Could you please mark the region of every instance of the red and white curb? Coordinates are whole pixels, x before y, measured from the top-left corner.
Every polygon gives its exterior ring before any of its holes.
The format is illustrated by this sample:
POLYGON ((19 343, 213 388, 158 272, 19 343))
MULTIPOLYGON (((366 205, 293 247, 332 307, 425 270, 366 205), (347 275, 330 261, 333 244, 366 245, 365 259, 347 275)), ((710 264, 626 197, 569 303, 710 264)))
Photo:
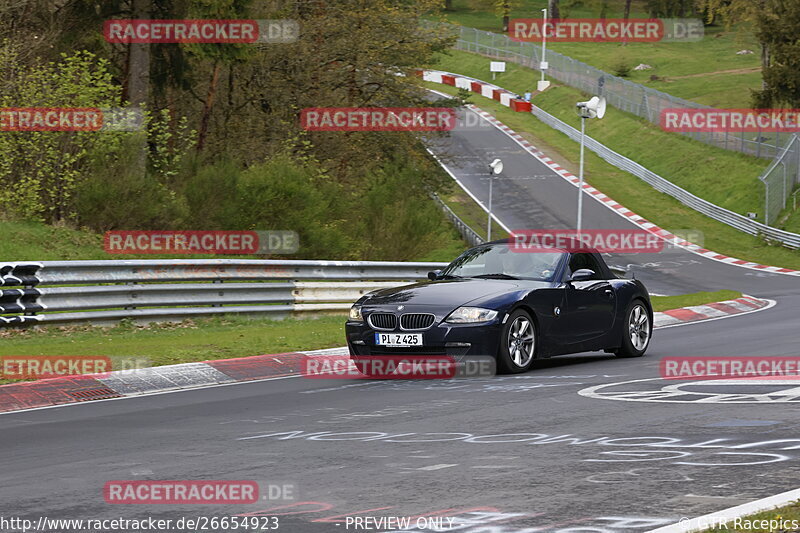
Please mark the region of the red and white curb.
MULTIPOLYGON (((691 252, 719 262, 759 271, 800 276, 800 271, 787 268, 758 264, 717 253, 685 240, 661 228, 623 206, 600 191, 584 182, 583 190, 600 203, 636 225, 666 240, 691 252)), ((500 103, 517 111, 525 111, 514 107, 516 100, 513 93, 492 84, 456 74, 439 71, 424 70, 422 74, 423 79, 430 82, 447 84, 466 89, 499 101, 500 103)), ((567 181, 578 187, 580 182, 579 178, 559 165, 528 141, 490 114, 473 105, 466 106, 511 138, 526 151, 567 181)))
MULTIPOLYGON (((188 363, 69 377, 64 377, 17 383, 0 386, 0 414, 27 410, 48 408, 91 401, 110 400, 240 383, 297 377, 301 375, 306 357, 315 356, 348 355, 347 346, 329 349, 265 355, 222 360, 188 363)), ((654 328, 670 327, 753 312, 771 307, 776 302, 745 296, 739 299, 686 308, 654 313, 654 328)))
POLYGON ((654 312, 654 328, 660 328, 719 319, 742 314, 746 314, 775 306, 774 300, 759 299, 746 295, 737 299, 675 309, 662 312, 654 312))
POLYGON ((310 355, 329 355, 328 350, 275 354, 220 360, 179 364, 68 377, 62 377, 10 384, 0 386, 0 414, 22 410, 39 409, 98 400, 109 400, 153 394, 158 394, 207 387, 229 385, 244 382, 278 379, 298 376, 303 367, 303 360, 310 355))
MULTIPOLYGON (((678 522, 649 531, 648 533, 688 533, 716 528, 722 528, 735 530, 751 528, 740 527, 735 524, 736 519, 762 512, 776 509, 800 500, 800 489, 794 489, 776 495, 694 518, 683 517, 678 522)), ((756 529, 766 529, 764 528, 752 528, 756 529)))

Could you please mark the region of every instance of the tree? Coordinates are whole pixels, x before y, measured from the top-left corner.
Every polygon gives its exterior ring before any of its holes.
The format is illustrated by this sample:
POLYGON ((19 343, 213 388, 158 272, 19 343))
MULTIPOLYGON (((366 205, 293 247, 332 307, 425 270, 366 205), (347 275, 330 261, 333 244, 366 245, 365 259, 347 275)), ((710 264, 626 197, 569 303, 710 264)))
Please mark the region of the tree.
MULTIPOLYGON (((211 115, 216 99, 219 80, 223 66, 245 61, 252 56, 253 46, 249 44, 190 44, 185 46, 190 53, 212 62, 207 92, 204 100, 198 132, 197 148, 198 152, 202 150, 205 144, 211 115)), ((196 0, 191 4, 190 18, 219 20, 232 19, 245 19, 251 0, 196 0)))
POLYGON ((559 0, 548 0, 548 19, 561 19, 559 5, 559 0))
MULTIPOLYGON (((712 23, 718 17, 723 18, 725 26, 729 29, 735 26, 739 32, 750 32, 755 31, 761 14, 769 10, 768 0, 696 0, 696 7, 706 14, 706 23, 712 23)), ((770 51, 769 46, 761 40, 761 55, 762 71, 768 69, 770 62, 770 51)), ((762 89, 766 87, 762 77, 762 89)))
POLYGON ((503 33, 507 33, 509 29, 509 22, 511 10, 519 7, 519 0, 494 0, 495 11, 502 16, 503 33))
POLYGON ((781 105, 793 108, 800 108, 800 42, 797 37, 800 26, 800 4, 795 0, 768 0, 761 11, 756 14, 757 29, 756 34, 763 48, 769 51, 768 60, 762 71, 762 90, 753 92, 753 107, 766 108, 781 105))
MULTIPOLYGON (((693 0, 647 0, 647 9, 650 16, 654 18, 662 18, 685 17, 694 11, 693 0)), ((728 0, 708 0, 712 2, 724 2, 728 0)), ((706 0, 697 0, 704 3, 706 0)))
POLYGON ((625 0, 624 10, 623 17, 625 20, 629 19, 631 8, 631 6, 632 0, 625 0))

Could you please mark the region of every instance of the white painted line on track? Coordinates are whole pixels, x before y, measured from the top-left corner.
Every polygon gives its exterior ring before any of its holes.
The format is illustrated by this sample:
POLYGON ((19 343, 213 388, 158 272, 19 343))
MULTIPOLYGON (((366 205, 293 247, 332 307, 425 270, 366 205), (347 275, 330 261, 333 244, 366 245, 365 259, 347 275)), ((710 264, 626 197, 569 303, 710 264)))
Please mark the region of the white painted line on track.
MULTIPOLYGON (((472 199, 474 201, 488 214, 489 212, 488 207, 475 196, 458 178, 429 148, 425 148, 428 152, 437 162, 441 167, 472 199)), ((510 234, 512 233, 511 229, 499 219, 495 213, 492 213, 492 219, 500 225, 504 231, 510 234)))
POLYGON ((771 510, 800 499, 800 489, 795 489, 751 502, 693 518, 683 517, 676 523, 651 530, 647 533, 687 533, 710 528, 722 522, 731 523, 734 519, 764 511, 771 510))
POLYGON ((429 471, 442 470, 440 469, 448 468, 456 466, 458 466, 458 464, 439 464, 435 465, 431 465, 423 467, 418 468, 415 470, 429 471))

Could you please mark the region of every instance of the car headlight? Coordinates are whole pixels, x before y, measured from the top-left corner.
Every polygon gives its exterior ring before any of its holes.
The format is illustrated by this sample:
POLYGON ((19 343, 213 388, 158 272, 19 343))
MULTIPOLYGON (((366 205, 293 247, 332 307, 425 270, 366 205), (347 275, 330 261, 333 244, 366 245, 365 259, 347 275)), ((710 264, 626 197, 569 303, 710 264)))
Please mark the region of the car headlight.
POLYGON ((350 308, 349 315, 350 320, 357 321, 363 321, 363 317, 361 311, 361 305, 354 305, 350 308))
POLYGON ((446 320, 449 323, 477 323, 490 321, 497 317, 498 313, 497 311, 478 307, 460 307, 450 314, 446 320))

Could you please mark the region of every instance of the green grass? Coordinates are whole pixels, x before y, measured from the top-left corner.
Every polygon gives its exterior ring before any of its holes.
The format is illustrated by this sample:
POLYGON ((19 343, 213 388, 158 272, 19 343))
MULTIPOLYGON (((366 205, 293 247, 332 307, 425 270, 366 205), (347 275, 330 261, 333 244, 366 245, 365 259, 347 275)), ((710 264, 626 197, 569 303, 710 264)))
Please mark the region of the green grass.
POLYGON ((427 262, 450 262, 468 248, 467 244, 461 237, 455 229, 453 229, 453 234, 449 240, 443 240, 440 247, 429 252, 418 259, 418 261, 427 262))
POLYGON ((87 231, 83 231, 62 227, 55 227, 36 222, 25 222, 1 221, 0 227, 3 237, 0 241, 0 257, 5 261, 85 260, 119 258, 125 256, 112 256, 104 252, 102 235, 87 231))
MULTIPOLYGON (((767 166, 768 161, 712 147, 684 136, 665 132, 651 123, 610 107, 602 120, 592 120, 587 123, 587 134, 619 153, 634 160, 654 172, 691 192, 716 204, 742 214, 749 212, 763 212, 763 186, 757 178, 767 166)), ((574 109, 575 102, 586 99, 586 95, 573 88, 556 85, 534 97, 534 104, 574 127, 580 128, 580 120, 574 109)), ((490 60, 479 55, 453 50, 451 55, 442 56, 436 66, 445 70, 485 79, 490 60)), ((538 75, 535 71, 516 65, 508 65, 507 72, 497 76, 496 84, 520 94, 535 84, 538 75)), ((479 104, 488 100, 476 95, 474 99, 479 104)))
MULTIPOLYGON (((726 524, 721 527, 717 527, 705 530, 704 533, 771 533, 777 531, 797 531, 797 524, 800 524, 800 502, 795 502, 783 507, 746 516, 738 520, 728 520, 726 524), (784 521, 784 528, 780 527, 770 527, 768 523, 753 523, 764 521, 770 521, 771 520, 784 521), (768 527, 751 527, 754 525, 767 525, 768 527)), ((774 526, 780 526, 779 523, 774 526)))
MULTIPOLYGON (((647 86, 673 95, 717 108, 751 108, 750 89, 761 89, 761 72, 754 73, 729 74, 709 74, 699 77, 686 78, 678 80, 669 79, 644 83, 647 86)), ((749 137, 754 137, 754 134, 745 134, 749 137)))
MULTIPOLYGON (((613 66, 622 59, 631 67, 643 63, 653 66, 652 70, 631 72, 628 79, 671 94, 709 105, 724 107, 750 107, 750 89, 760 89, 760 72, 746 72, 760 67, 759 43, 752 33, 745 31, 726 31, 722 26, 705 27, 705 36, 702 41, 687 43, 566 43, 549 42, 548 48, 613 74, 613 66), (703 74, 729 70, 744 70, 745 72, 722 75, 675 79, 680 76, 703 74), (650 82, 650 76, 668 78, 666 82, 650 82), (754 54, 737 55, 736 52, 743 49, 753 50, 754 54)), ((476 0, 454 0, 454 10, 446 13, 446 20, 452 23, 498 33, 502 32, 501 18, 491 9, 489 3, 476 0)), ((539 18, 547 0, 522 0, 520 7, 512 11, 511 18, 539 18)), ((588 18, 600 16, 597 7, 588 2, 583 2, 566 13, 562 10, 562 16, 570 18, 588 18)), ((606 18, 622 18, 623 0, 610 0, 606 18)), ((648 14, 643 1, 634 1, 630 18, 647 18, 648 14)))
MULTIPOLYGON (((451 194, 442 197, 442 199, 459 218, 470 227, 485 240, 487 239, 487 230, 488 214, 467 194, 462 189, 459 188, 451 194)), ((509 235, 494 219, 492 222, 492 239, 495 240, 509 237, 509 235)))
MULTIPOLYGON (((144 259, 210 259, 214 258, 231 259, 237 258, 258 259, 265 257, 260 255, 239 255, 183 254, 179 255, 155 254, 107 254, 103 247, 103 235, 87 230, 82 230, 65 227, 55 227, 39 222, 15 221, 0 221, 0 233, 3 237, 0 241, 0 261, 55 261, 78 260, 121 260, 144 259)), ((466 248, 466 244, 442 213, 446 229, 439 234, 437 246, 415 260, 421 261, 450 261, 466 248)), ((274 259, 292 259, 291 255, 270 257, 274 259)), ((322 256, 321 260, 333 259, 322 256)))
POLYGON ((703 305, 709 303, 718 302, 736 299, 742 297, 742 293, 737 291, 727 290, 721 290, 713 292, 700 292, 683 295, 667 296, 652 296, 651 299, 654 311, 663 311, 691 306, 703 305))
POLYGON ((204 319, 187 320, 180 323, 165 323, 140 326, 125 322, 113 327, 86 326, 46 327, 19 330, 5 329, 0 334, 0 356, 79 356, 83 355, 145 358, 151 366, 157 366, 220 359, 241 357, 343 346, 345 342, 344 331, 344 314, 334 316, 321 316, 317 318, 274 320, 230 315, 204 319))
MULTIPOLYGON (((628 208, 663 228, 670 230, 691 229, 702 231, 705 237, 705 247, 723 254, 764 264, 800 269, 800 252, 769 244, 758 238, 750 236, 704 216, 665 194, 659 192, 634 176, 618 169, 587 150, 585 175, 588 182, 628 208)), ((763 162, 757 165, 744 156, 719 150, 657 130, 640 121, 638 131, 629 123, 637 121, 614 109, 602 120, 589 122, 588 133, 602 141, 616 138, 613 128, 619 123, 619 128, 632 131, 633 140, 627 140, 627 144, 641 143, 641 148, 628 156, 654 171, 674 163, 684 170, 676 181, 702 186, 706 184, 697 175, 704 176, 712 183, 718 184, 727 180, 742 181, 749 175, 755 181, 759 169, 763 171, 763 162), (698 154, 693 164, 684 152, 683 158, 663 148, 677 142, 698 154), (717 175, 708 176, 708 171, 699 168, 702 162, 713 164, 717 175), (649 161, 663 152, 663 161, 649 161), (740 178, 732 178, 731 173, 738 174, 740 178)), ((492 100, 474 94, 470 101, 486 110, 541 149, 562 166, 577 174, 578 144, 526 113, 516 113, 492 100)), ((447 68, 441 63, 435 67, 478 77, 474 71, 476 65, 487 60, 479 56, 457 52, 448 61, 447 68), (455 62, 460 59, 464 61, 463 69, 455 62)), ((523 83, 534 72, 511 65, 509 70, 497 84, 513 90, 515 84, 523 83)), ((570 89, 557 87, 546 92, 561 90, 573 92, 562 104, 569 109, 557 113, 575 125, 575 116, 568 117, 579 93, 570 89)), ((430 83, 429 87, 455 95, 458 90, 450 86, 430 83)), ((735 202, 748 203, 746 187, 735 186, 735 194, 744 195, 735 202)), ((664 178, 673 179, 673 173, 664 172, 664 178)), ((754 196, 751 188, 749 195, 756 197, 760 201, 760 193, 754 196)), ((713 198, 720 198, 719 191, 714 191, 713 198)), ((723 198, 728 205, 732 202, 723 198)))
MULTIPOLYGON (((106 356, 112 359, 112 369, 129 368, 133 361, 136 368, 301 351, 337 347, 345 345, 344 326, 344 312, 313 318, 290 318, 278 320, 231 315, 200 319, 192 319, 177 323, 155 323, 138 326, 126 320, 113 327, 82 325, 58 327, 46 326, 29 329, 7 329, 0 332, 0 357, 13 356, 106 356)), ((737 298, 742 294, 732 290, 652 298, 655 311, 737 298)), ((12 382, 0 379, 0 384, 12 382)))

